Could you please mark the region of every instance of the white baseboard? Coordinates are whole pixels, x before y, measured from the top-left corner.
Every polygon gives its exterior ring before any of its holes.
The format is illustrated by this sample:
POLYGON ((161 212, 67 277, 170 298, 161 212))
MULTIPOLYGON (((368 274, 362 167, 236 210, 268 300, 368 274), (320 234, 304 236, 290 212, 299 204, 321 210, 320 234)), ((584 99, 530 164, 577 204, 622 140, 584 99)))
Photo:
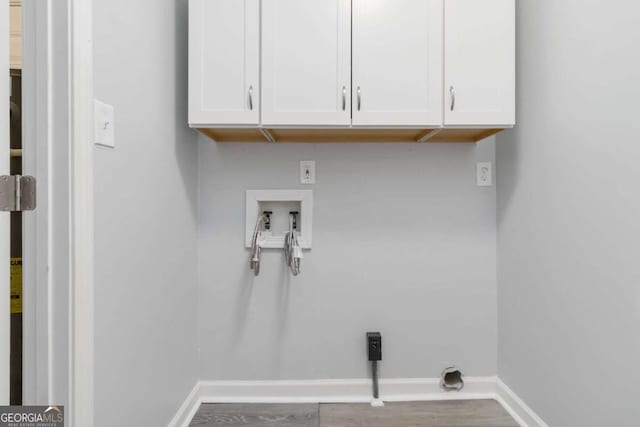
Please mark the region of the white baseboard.
MULTIPOLYGON (((371 379, 348 379, 346 380, 316 380, 268 381, 205 381, 200 383, 200 394, 202 403, 321 403, 370 402, 372 395, 371 379)), ((466 377, 463 392, 443 392, 439 386, 439 379, 380 379, 380 398, 384 401, 403 401, 473 399, 494 398, 496 390, 496 377, 480 377, 472 378, 466 377)))
MULTIPOLYGON (((348 379, 346 380, 301 380, 279 381, 199 381, 167 427, 187 427, 202 403, 370 403, 372 391, 371 380, 365 379, 348 379)), ((441 389, 437 378, 415 379, 380 379, 380 397, 382 401, 416 401, 494 399, 498 401, 522 427, 548 427, 530 408, 496 377, 465 377, 465 388, 458 392, 446 392, 441 389)))
POLYGON ((200 382, 197 382, 185 401, 180 407, 174 417, 167 426, 169 427, 187 427, 197 412, 201 404, 200 397, 200 382))
POLYGON ((496 389, 497 393, 496 399, 522 427, 549 427, 535 412, 504 383, 499 379, 497 379, 496 389))

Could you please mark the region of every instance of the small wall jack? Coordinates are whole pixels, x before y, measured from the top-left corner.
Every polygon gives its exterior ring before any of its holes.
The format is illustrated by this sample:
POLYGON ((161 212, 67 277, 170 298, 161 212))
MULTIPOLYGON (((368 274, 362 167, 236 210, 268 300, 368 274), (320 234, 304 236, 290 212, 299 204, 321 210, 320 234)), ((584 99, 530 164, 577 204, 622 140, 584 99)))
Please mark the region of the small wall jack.
POLYGON ((381 334, 378 332, 367 332, 368 360, 371 361, 373 385, 373 398, 370 403, 374 407, 380 407, 384 406, 384 402, 379 399, 378 369, 378 361, 382 361, 381 352, 381 334))

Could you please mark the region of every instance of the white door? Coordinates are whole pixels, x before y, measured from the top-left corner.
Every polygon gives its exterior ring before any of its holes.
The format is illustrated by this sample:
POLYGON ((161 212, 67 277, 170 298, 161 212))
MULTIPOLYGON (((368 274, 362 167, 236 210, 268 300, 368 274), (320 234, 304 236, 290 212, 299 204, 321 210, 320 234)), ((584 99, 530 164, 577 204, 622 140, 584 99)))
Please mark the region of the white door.
POLYGON ((445 0, 445 125, 509 126, 515 124, 515 0, 445 0))
POLYGON ((353 0, 353 124, 368 126, 440 126, 442 122, 442 68, 443 0, 353 0))
POLYGON ((189 6, 189 123, 193 126, 259 124, 260 91, 260 0, 190 0, 189 6))
POLYGON ((270 125, 350 125, 351 61, 351 0, 263 0, 262 35, 262 124, 270 125))
MULTIPOLYGON (((9 405, 10 391, 10 214, 6 212, 0 212, 0 405, 9 405)), ((9 81, 9 0, 0 1, 0 98, 3 102, 0 102, 0 175, 8 175, 10 164, 9 106, 10 92, 9 81)))

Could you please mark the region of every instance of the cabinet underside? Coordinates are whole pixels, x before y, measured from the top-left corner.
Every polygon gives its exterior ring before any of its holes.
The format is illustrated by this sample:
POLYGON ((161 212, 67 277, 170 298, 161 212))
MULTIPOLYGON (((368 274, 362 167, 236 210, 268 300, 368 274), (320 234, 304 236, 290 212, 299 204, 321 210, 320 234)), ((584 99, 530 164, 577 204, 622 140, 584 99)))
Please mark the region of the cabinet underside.
POLYGON ((455 142, 476 143, 505 129, 501 128, 492 128, 470 129, 465 128, 447 129, 367 129, 349 128, 315 129, 290 128, 286 129, 276 128, 196 128, 202 133, 216 142, 272 142, 303 143, 326 142, 455 142))

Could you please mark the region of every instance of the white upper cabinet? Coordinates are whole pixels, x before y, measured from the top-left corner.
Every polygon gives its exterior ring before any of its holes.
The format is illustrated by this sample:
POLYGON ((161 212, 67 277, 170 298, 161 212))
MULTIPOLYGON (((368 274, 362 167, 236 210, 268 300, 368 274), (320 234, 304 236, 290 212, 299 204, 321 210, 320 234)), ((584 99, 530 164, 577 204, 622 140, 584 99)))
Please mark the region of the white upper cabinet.
POLYGON ((260 84, 260 0, 189 0, 189 121, 192 126, 223 125, 259 125, 260 84))
POLYGON ((515 0, 189 0, 189 123, 216 141, 365 141, 370 140, 475 142, 515 124, 515 0))
MULTIPOLYGON (((364 126, 440 126, 442 122, 443 93, 442 88, 443 58, 442 54, 443 32, 443 0, 353 0, 353 124, 364 126)), ((485 1, 474 0, 481 4, 485 1)))
POLYGON ((490 126, 503 127, 515 124, 515 0, 445 0, 445 36, 444 45, 445 81, 444 125, 475 126, 490 126))
POLYGON ((338 126, 350 124, 351 62, 351 0, 262 0, 262 125, 293 125, 320 126, 331 125, 338 126))

